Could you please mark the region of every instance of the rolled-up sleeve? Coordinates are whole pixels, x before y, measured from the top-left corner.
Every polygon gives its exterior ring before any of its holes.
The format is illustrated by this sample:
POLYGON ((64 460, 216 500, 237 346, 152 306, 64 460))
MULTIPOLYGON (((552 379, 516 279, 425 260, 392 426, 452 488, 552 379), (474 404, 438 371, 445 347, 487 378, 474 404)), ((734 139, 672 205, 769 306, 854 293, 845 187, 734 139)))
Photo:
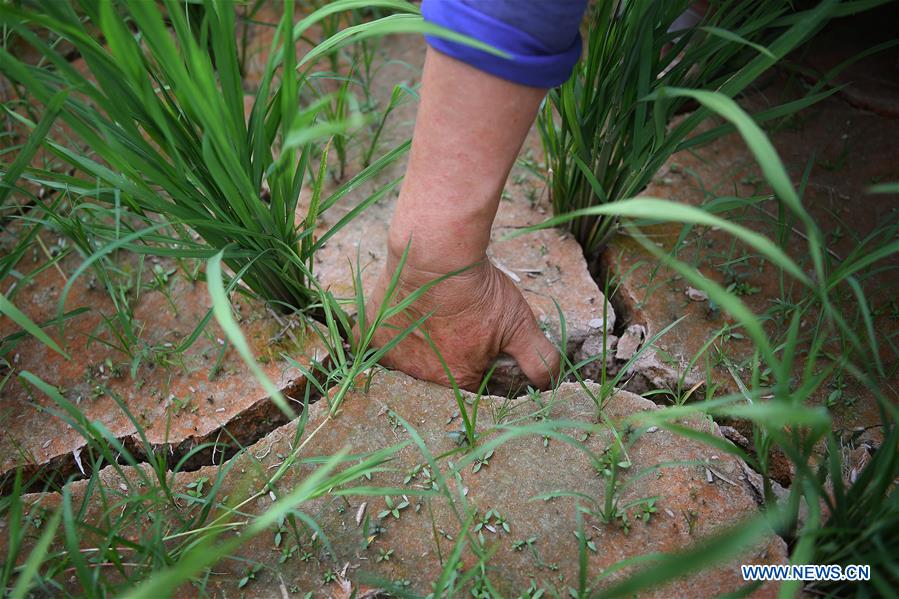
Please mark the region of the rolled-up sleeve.
POLYGON ((477 39, 509 54, 509 58, 500 57, 462 44, 434 36, 426 36, 427 41, 434 49, 498 77, 529 86, 547 88, 557 86, 567 80, 580 55, 582 46, 579 28, 588 0, 422 0, 422 14, 426 20, 451 30, 477 39))

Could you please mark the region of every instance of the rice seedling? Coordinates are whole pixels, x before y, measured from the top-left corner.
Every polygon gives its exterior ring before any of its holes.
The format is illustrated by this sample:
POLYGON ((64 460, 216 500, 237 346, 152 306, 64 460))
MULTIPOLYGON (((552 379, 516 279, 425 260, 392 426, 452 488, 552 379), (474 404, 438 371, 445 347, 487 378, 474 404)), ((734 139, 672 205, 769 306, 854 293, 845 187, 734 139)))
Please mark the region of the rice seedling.
POLYGON ((365 151, 362 160, 364 166, 368 166, 371 162, 385 125, 391 113, 405 101, 409 98, 417 99, 418 95, 416 91, 405 84, 399 84, 394 87, 388 104, 380 114, 368 147, 365 151))
MULTIPOLYGON (((700 25, 686 30, 667 31, 690 2, 604 2, 591 8, 584 54, 572 77, 560 87, 549 92, 538 121, 544 151, 554 212, 559 215, 596 205, 638 196, 672 154, 708 141, 728 130, 722 127, 693 136, 697 128, 711 113, 702 107, 675 123, 674 117, 687 106, 688 97, 666 95, 666 88, 683 87, 715 91, 732 98, 749 87, 758 77, 822 27, 829 18, 858 7, 829 2, 799 12, 792 11, 792 3, 782 0, 743 2, 726 0, 711 3, 700 25)), ((589 259, 595 257, 615 231, 615 215, 584 214, 565 223, 579 241, 589 259)), ((806 98, 756 114, 757 122, 778 118, 810 105, 833 92, 813 90, 806 98)))
MULTIPOLYGON (((293 2, 287 2, 249 115, 245 114, 245 96, 241 83, 234 4, 206 3, 200 29, 207 44, 198 42, 196 31, 176 2, 165 3, 165 13, 155 4, 143 2, 81 4, 82 17, 67 5, 47 1, 30 10, 5 3, 0 9, 0 21, 41 53, 53 69, 34 67, 0 48, 0 71, 48 109, 41 124, 19 117, 35 134, 30 137, 79 171, 75 176, 64 176, 19 164, 7 171, 6 179, 18 178, 19 172, 51 189, 64 189, 110 203, 120 200, 123 207, 145 221, 145 228, 117 247, 183 257, 207 257, 225 249, 224 262, 233 273, 248 267, 242 280, 251 291, 285 309, 306 308, 311 302, 312 255, 338 228, 313 238, 316 224, 323 213, 402 154, 405 144, 387 154, 325 197, 323 191, 328 152, 319 152, 324 141, 360 126, 363 118, 342 108, 352 103, 345 87, 304 105, 300 97, 310 89, 315 62, 354 42, 394 32, 441 32, 421 20, 416 7, 401 0, 381 0, 363 3, 393 11, 389 16, 341 29, 297 60, 294 43, 313 25, 364 4, 355 0, 343 0, 325 5, 294 24, 293 2), (89 146, 91 155, 81 154, 48 138, 45 124, 57 117, 89 146), (36 27, 72 44, 86 61, 89 76, 74 68, 57 49, 34 33, 36 27), (198 250, 184 228, 177 235, 164 235, 166 221, 196 232, 211 249, 198 250), (313 190, 304 216, 297 216, 303 188, 313 190), (100 46, 88 24, 98 27, 107 43, 100 46)), ((365 201, 353 213, 365 209, 365 201)))
MULTIPOLYGON (((374 331, 406 310, 431 284, 394 304, 399 269, 377 314, 366 316, 358 257, 352 311, 314 280, 310 258, 356 210, 317 240, 311 232, 321 214, 404 152, 402 145, 326 195, 329 140, 361 123, 352 110, 326 116, 350 85, 331 96, 312 91, 303 59, 295 81, 280 73, 292 60, 284 49, 302 34, 286 16, 278 26, 268 92, 257 95, 248 123, 231 105, 238 91, 224 89, 237 52, 214 34, 234 37, 233 22, 211 1, 199 18, 214 48, 197 40, 191 22, 172 17, 171 45, 161 38, 155 5, 122 4, 123 10, 85 3, 107 33, 108 51, 88 41, 80 19, 48 3, 46 15, 0 5, 0 20, 28 37, 27 27, 10 23, 21 16, 65 35, 85 48, 96 82, 70 74, 52 48, 44 53, 57 70, 33 69, 0 50, 0 68, 36 86, 36 97, 61 98, 56 115, 90 139, 94 155, 82 156, 41 134, 40 141, 80 170, 69 177, 27 166, 3 179, 10 186, 22 176, 66 192, 46 201, 36 198, 34 214, 17 217, 23 232, 10 254, 0 257, 0 281, 6 282, 40 230, 62 231, 85 260, 75 276, 92 269, 116 288, 114 253, 124 250, 202 260, 214 307, 201 324, 215 316, 228 340, 281 408, 297 421, 289 452, 275 467, 238 474, 220 453, 217 469, 183 487, 173 482, 195 449, 175 462, 154 449, 124 402, 118 404, 138 428, 139 447, 129 446, 32 373, 7 372, 0 383, 13 376, 54 401, 50 412, 88 439, 85 501, 78 505, 65 487, 58 510, 26 509, 21 473, 0 501, 8 550, 0 570, 0 589, 13 594, 167 596, 179 590, 203 595, 220 560, 240 559, 237 592, 256 593, 269 566, 241 557, 240 546, 254 536, 271 535, 274 556, 312 564, 314 551, 298 542, 303 530, 314 531, 325 545, 328 535, 303 511, 308 502, 321 497, 367 496, 355 517, 367 540, 368 568, 400 566, 398 545, 387 545, 380 517, 397 525, 438 499, 447 503, 456 528, 440 529, 431 515, 440 573, 429 583, 434 596, 499 596, 494 556, 501 546, 532 557, 542 570, 555 574, 559 565, 542 562, 540 544, 555 541, 518 526, 503 508, 474 505, 466 496, 462 474, 483 480, 501 469, 509 442, 527 437, 563 445, 594 463, 605 489, 603 501, 558 491, 551 496, 577 501, 576 526, 558 536, 577 540, 577 577, 548 589, 533 579, 521 596, 630 596, 737 556, 775 529, 791 541, 793 563, 872 563, 872 590, 889 596, 896 584, 896 410, 884 381, 895 374, 895 338, 876 330, 862 284, 899 250, 894 223, 865 238, 841 261, 830 260, 825 239, 759 126, 726 96, 670 86, 639 93, 654 102, 680 103, 692 99, 742 133, 780 201, 782 221, 797 222, 808 245, 808 264, 789 258, 782 239, 769 239, 730 219, 734 199, 698 209, 651 198, 626 199, 555 216, 550 225, 600 217, 620 223, 658 259, 708 296, 733 320, 705 345, 735 332, 748 338, 756 350, 741 394, 700 397, 675 389, 673 404, 614 424, 605 417, 604 406, 640 355, 672 329, 658 331, 617 373, 607 373, 603 354, 598 392, 581 375, 585 362, 563 361, 563 375, 590 393, 597 408, 594 421, 567 422, 550 416, 554 401, 533 391, 513 407, 499 406, 490 425, 478 416, 491 375, 474 397, 455 389, 461 443, 436 456, 411 424, 390 409, 384 415, 408 440, 361 457, 339 453, 307 462, 300 457, 330 425, 350 392, 367 386, 381 356, 428 318, 417 318, 386 347, 371 347, 374 331), (655 497, 622 498, 635 479, 656 471, 635 472, 627 450, 651 426, 661 427, 743 460, 762 476, 764 512, 674 555, 640 555, 595 573, 589 567, 593 554, 603 551, 589 523, 625 531, 654 518, 655 497), (260 371, 228 301, 243 279, 257 293, 284 307, 303 308, 321 319, 315 330, 328 349, 328 357, 307 367, 292 362, 308 376, 300 411, 260 371), (777 268, 785 289, 800 289, 767 314, 753 314, 737 286, 719 285, 660 249, 634 225, 666 219, 719 229, 777 268), (885 439, 867 467, 845 480, 844 448, 853 440, 834 432, 828 411, 809 400, 833 375, 859 382, 878 396, 885 439), (753 423, 752 452, 710 433, 682 426, 684 417, 725 417, 753 423), (372 488, 366 480, 387 468, 405 446, 419 449, 418 463, 395 488, 372 488), (786 453, 797 473, 785 499, 776 499, 767 457, 773 447, 786 453), (174 47, 204 76, 220 82, 221 94, 198 98, 171 53, 174 47), (312 470, 258 514, 248 508, 278 490, 277 483, 301 462, 312 470), (318 396, 328 404, 320 427, 307 429, 308 407, 318 396), (97 218, 85 220, 53 209, 64 199, 97 218), (585 439, 598 433, 611 436, 606 453, 590 451, 585 439), (118 473, 126 489, 109 488, 98 474, 104 466, 118 473), (294 216, 301 186, 312 192, 305 218, 294 216), (240 496, 223 497, 223 481, 246 480, 240 496), (312 104, 293 110, 285 98, 299 99, 304 86, 312 104), (99 519, 88 518, 88 502, 98 504, 99 519), (126 220, 116 217, 117 205, 128 212, 126 220), (853 310, 837 297, 848 292, 853 310)), ((25 276, 0 297, 0 311, 23 331, 0 340, 0 361, 28 334, 63 353, 52 332, 76 311, 36 324, 15 307, 15 294, 25 276)), ((335 29, 321 44, 335 48, 354 37, 405 27, 403 19, 382 18, 335 29)), ((386 581, 360 572, 358 578, 398 596, 412 596, 409 580, 386 581)), ((592 194, 608 193, 602 178, 576 163, 592 194)), ((840 583, 810 585, 811 592, 839 595, 859 589, 840 583)), ((322 19, 363 3, 340 0, 314 12, 322 19)), ((341 582, 340 566, 323 563, 319 577, 327 585, 341 582)), ((722 31, 706 31, 714 41, 736 43, 722 31)), ((372 203, 398 183, 393 180, 361 205, 372 203)), ((373 157, 387 107, 366 155, 373 157)), ((126 333, 128 304, 116 304, 126 333)), ((792 28, 790 17, 774 15, 772 22, 792 28)), ((560 309, 562 348, 567 347, 565 318, 560 309)), ((43 121, 30 116, 24 122, 39 132, 43 121)), ((896 186, 882 183, 875 191, 895 194, 896 186)), ((786 584, 781 594, 788 597, 799 588, 786 584)), ((399 10, 403 3, 384 2, 383 7, 399 10)), ((607 280, 604 295, 615 295, 607 280)))

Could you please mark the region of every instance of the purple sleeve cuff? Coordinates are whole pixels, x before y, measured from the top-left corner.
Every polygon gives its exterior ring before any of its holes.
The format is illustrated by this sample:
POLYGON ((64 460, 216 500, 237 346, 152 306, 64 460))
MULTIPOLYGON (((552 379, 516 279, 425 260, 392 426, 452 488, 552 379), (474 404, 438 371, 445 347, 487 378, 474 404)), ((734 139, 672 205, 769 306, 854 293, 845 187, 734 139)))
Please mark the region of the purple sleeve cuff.
MULTIPOLYGON (((548 88, 558 86, 568 79, 581 53, 581 38, 577 29, 573 33, 573 40, 560 52, 552 52, 545 44, 529 33, 481 12, 462 2, 443 0, 423 0, 421 10, 425 20, 481 41, 507 53, 512 58, 504 58, 455 42, 429 35, 425 36, 430 46, 443 53, 493 75, 517 83, 533 87, 548 88)), ((572 36, 572 32, 561 31, 561 35, 572 36)))

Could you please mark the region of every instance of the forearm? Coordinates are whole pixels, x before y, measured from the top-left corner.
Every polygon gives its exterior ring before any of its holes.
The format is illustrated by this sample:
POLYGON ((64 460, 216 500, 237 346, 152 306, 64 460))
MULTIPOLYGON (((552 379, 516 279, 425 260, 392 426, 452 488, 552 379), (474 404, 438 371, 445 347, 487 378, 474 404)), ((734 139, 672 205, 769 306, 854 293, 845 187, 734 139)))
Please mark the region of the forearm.
POLYGON ((388 259, 366 309, 369 316, 379 313, 385 301, 397 301, 437 278, 464 269, 463 273, 448 277, 418 297, 408 310, 374 332, 373 343, 381 347, 395 340, 395 335, 425 314, 428 318, 384 356, 382 363, 400 369, 416 377, 477 391, 484 372, 501 352, 514 356, 522 371, 536 387, 546 388, 558 370, 559 354, 540 329, 525 298, 512 280, 485 259, 492 225, 506 179, 530 127, 545 90, 503 80, 429 48, 424 68, 420 106, 416 121, 409 164, 389 232, 388 259), (393 278, 402 255, 408 246, 408 258, 397 279, 393 278))
POLYGON ((514 83, 488 74, 429 48, 423 73, 421 99, 416 123, 408 168, 390 229, 389 248, 392 254, 400 256, 411 239, 409 266, 437 273, 460 269, 484 258, 492 224, 506 179, 531 125, 546 90, 514 83))
POLYGON ((563 0, 530 4, 524 21, 511 4, 478 3, 479 10, 463 2, 425 0, 421 12, 430 21, 487 43, 507 53, 506 59, 461 45, 430 39, 422 78, 421 97, 407 171, 388 234, 388 258, 365 311, 370 315, 379 313, 390 292, 403 296, 440 276, 473 266, 462 274, 448 277, 416 299, 413 309, 374 331, 373 344, 379 346, 395 342, 396 332, 409 326, 414 318, 427 313, 428 319, 386 354, 381 362, 423 379, 477 390, 484 372, 500 352, 513 356, 527 377, 538 387, 546 387, 558 370, 559 354, 540 329, 526 300, 513 281, 485 259, 491 228, 506 180, 548 87, 564 82, 580 51, 577 8, 587 0, 563 0), (565 2, 565 14, 572 14, 568 28, 543 31, 546 23, 559 25, 557 2, 565 2), (410 252, 395 289, 394 273, 406 248, 410 252))

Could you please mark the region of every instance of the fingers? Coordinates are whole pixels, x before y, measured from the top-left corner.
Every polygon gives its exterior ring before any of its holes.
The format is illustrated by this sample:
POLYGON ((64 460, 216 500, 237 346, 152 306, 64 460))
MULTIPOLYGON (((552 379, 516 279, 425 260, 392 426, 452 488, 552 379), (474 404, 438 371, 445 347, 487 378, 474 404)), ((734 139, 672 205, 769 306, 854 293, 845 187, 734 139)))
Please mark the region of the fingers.
POLYGON ((514 357, 522 371, 534 385, 541 389, 547 389, 559 372, 560 356, 554 345, 548 340, 538 326, 536 321, 529 308, 525 305, 519 320, 515 325, 511 336, 502 351, 514 357))

